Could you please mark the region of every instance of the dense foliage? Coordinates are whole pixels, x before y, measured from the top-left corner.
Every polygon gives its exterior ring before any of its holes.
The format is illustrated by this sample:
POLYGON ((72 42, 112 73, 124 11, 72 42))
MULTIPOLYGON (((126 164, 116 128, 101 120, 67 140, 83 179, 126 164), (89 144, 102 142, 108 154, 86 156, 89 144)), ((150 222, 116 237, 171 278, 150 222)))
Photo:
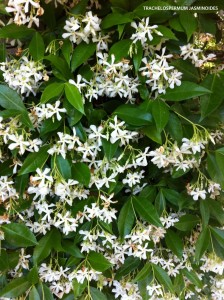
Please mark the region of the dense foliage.
POLYGON ((0 37, 0 146, 0 299, 50 300, 55 299, 129 300, 166 299, 224 299, 224 115, 223 12, 222 1, 213 1, 212 8, 209 0, 149 1, 112 0, 108 1, 88 0, 10 0, 0 5, 1 20, 0 37))

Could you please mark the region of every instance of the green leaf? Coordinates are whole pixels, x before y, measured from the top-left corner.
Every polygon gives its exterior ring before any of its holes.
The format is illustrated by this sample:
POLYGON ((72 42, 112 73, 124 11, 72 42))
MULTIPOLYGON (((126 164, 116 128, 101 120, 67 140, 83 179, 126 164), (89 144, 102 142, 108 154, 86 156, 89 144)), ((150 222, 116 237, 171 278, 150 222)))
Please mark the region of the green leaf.
POLYGON ((182 124, 178 117, 173 113, 170 113, 168 122, 166 128, 169 133, 173 139, 177 141, 177 142, 181 142, 181 141, 183 137, 183 131, 182 124))
POLYGON ((220 183, 224 188, 224 179, 223 168, 221 168, 216 159, 216 155, 211 153, 207 153, 207 170, 210 176, 214 181, 220 183))
POLYGON ((183 250, 183 243, 181 239, 173 230, 169 229, 168 229, 165 236, 165 241, 167 246, 177 257, 181 259, 182 258, 183 250))
POLYGON ((210 210, 208 201, 204 200, 200 200, 200 211, 202 218, 202 223, 204 227, 208 225, 209 220, 210 216, 210 210))
POLYGON ((152 270, 152 267, 150 263, 146 263, 143 268, 139 271, 133 281, 133 282, 137 282, 143 280, 147 277, 148 277, 152 270))
POLYGON ((71 174, 71 167, 70 162, 66 159, 65 159, 60 155, 59 154, 56 158, 56 165, 60 173, 65 180, 71 179, 72 175, 71 174))
POLYGON ((70 80, 68 79, 72 78, 72 74, 71 73, 68 65, 66 61, 62 58, 52 54, 49 55, 44 57, 44 59, 50 61, 54 67, 58 70, 65 80, 70 80))
POLYGON ((199 75, 198 70, 190 61, 181 59, 178 59, 174 61, 170 64, 173 66, 179 71, 183 73, 182 78, 183 81, 192 81, 197 83, 199 78, 199 75))
POLYGON ((72 178, 76 180, 80 183, 86 186, 88 186, 90 181, 91 176, 90 171, 88 167, 85 163, 79 162, 72 165, 72 178))
POLYGON ((156 278, 160 283, 160 284, 164 286, 164 288, 168 290, 172 293, 174 293, 174 290, 172 282, 166 271, 164 271, 162 267, 159 266, 152 263, 153 264, 151 264, 154 271, 154 274, 156 278))
POLYGON ((150 126, 145 126, 143 129, 143 133, 149 138, 155 142, 159 144, 162 144, 162 139, 160 131, 157 129, 155 125, 148 125, 150 126))
POLYGON ((44 89, 44 90, 41 96, 40 102, 42 103, 46 103, 50 100, 54 98, 60 98, 64 90, 64 83, 59 82, 55 82, 50 84, 44 89))
POLYGON ((187 214, 180 217, 178 222, 176 222, 174 226, 179 230, 184 231, 188 231, 192 230, 195 226, 199 224, 200 220, 198 216, 193 215, 189 214, 187 214))
POLYGON ((159 216, 153 204, 146 200, 145 198, 134 196, 133 199, 133 204, 135 209, 140 217, 144 220, 156 226, 161 227, 162 227, 162 224, 159 218, 159 216))
POLYGON ((68 81, 65 85, 65 94, 67 99, 73 107, 77 109, 77 110, 83 114, 84 114, 84 109, 83 100, 81 95, 78 89, 75 85, 71 84, 68 81))
POLYGON ((34 248, 33 256, 33 260, 35 264, 39 264, 42 261, 47 257, 49 256, 53 247, 54 241, 55 241, 54 236, 55 230, 51 230, 38 241, 38 245, 34 248))
POLYGON ((38 291, 40 295, 41 300, 54 300, 54 298, 51 291, 50 290, 47 285, 40 283, 42 284, 38 285, 38 291))
POLYGON ((18 195, 23 196, 24 193, 28 185, 29 180, 28 178, 28 174, 24 174, 24 175, 16 177, 15 181, 15 185, 16 191, 20 194, 18 195))
POLYGON ((155 199, 155 206, 159 215, 161 215, 166 208, 166 200, 162 189, 160 189, 158 194, 157 195, 155 199))
POLYGON ((119 145, 119 141, 116 142, 112 144, 111 142, 106 140, 107 139, 102 139, 102 144, 104 152, 109 162, 112 158, 113 158, 117 150, 119 145))
POLYGON ((135 105, 130 105, 126 104, 120 106, 114 111, 114 115, 116 115, 122 120, 131 125, 137 126, 141 126, 148 125, 152 123, 152 115, 149 113, 144 111, 138 107, 133 106, 135 105))
POLYGON ((29 296, 29 300, 41 300, 40 297, 40 296, 36 288, 35 287, 34 285, 30 291, 29 296))
POLYGON ((76 258, 83 258, 85 257, 81 252, 78 246, 75 245, 74 242, 69 241, 67 240, 63 240, 62 243, 62 247, 65 253, 66 252, 70 254, 76 258))
POLYGON ((178 15, 174 15, 169 21, 169 26, 176 31, 183 32, 184 32, 184 29, 180 22, 179 17, 178 15))
POLYGON ((135 217, 133 209, 131 200, 128 200, 122 207, 119 214, 118 221, 118 226, 119 234, 122 239, 127 235, 129 234, 133 226, 135 219, 135 217))
POLYGON ((143 48, 140 42, 138 41, 136 44, 136 49, 133 55, 133 63, 135 68, 135 72, 138 72, 139 69, 142 61, 143 53, 143 48))
POLYGON ((35 31, 35 30, 24 25, 17 25, 14 23, 12 24, 11 24, 1 27, 0 32, 0 38, 20 39, 27 39, 32 36, 35 31))
POLYGON ((10 298, 14 298, 18 297, 24 293, 29 289, 31 285, 27 280, 25 277, 21 277, 11 280, 0 292, 0 297, 10 298))
POLYGON ((76 278, 72 281, 73 291, 75 299, 81 295, 84 291, 87 286, 87 282, 85 279, 83 283, 79 283, 76 278))
POLYGON ((224 211, 223 206, 220 202, 216 201, 215 201, 212 199, 207 199, 208 205, 209 205, 209 209, 211 216, 217 220, 221 225, 224 225, 224 211))
POLYGON ((124 263, 117 271, 115 277, 116 280, 119 280, 124 276, 131 273, 134 270, 139 266, 141 261, 140 260, 139 258, 135 258, 131 256, 129 256, 124 262, 124 263))
POLYGON ((75 15, 84 15, 86 11, 88 3, 88 0, 82 0, 80 1, 76 4, 75 5, 71 10, 71 13, 75 15))
POLYGON ((202 256, 207 249, 209 245, 210 241, 210 239, 208 227, 205 227, 201 232, 196 243, 195 248, 195 258, 198 262, 202 256))
POLYGON ((156 124, 157 129, 160 131, 162 131, 165 127, 168 122, 169 118, 169 110, 166 104, 161 100, 154 100, 152 104, 152 114, 156 124))
POLYGON ((187 35, 187 41, 189 41, 192 35, 197 29, 198 24, 197 20, 194 16, 193 13, 186 11, 182 12, 180 12, 179 15, 180 22, 184 29, 187 35))
POLYGON ((5 85, 0 85, 0 105, 5 108, 9 110, 13 110, 21 112, 26 112, 26 109, 21 98, 17 92, 5 85))
POLYGON ((29 154, 28 155, 23 163, 23 164, 19 172, 18 173, 19 176, 25 174, 35 171, 36 171, 37 168, 42 168, 49 156, 48 151, 50 147, 49 145, 45 145, 40 148, 38 152, 34 152, 29 154))
POLYGON ((222 248, 224 249, 224 230, 218 229, 220 228, 210 227, 210 231, 212 235, 217 241, 222 248))
POLYGON ((71 69, 73 73, 80 65, 81 65, 85 62, 95 53, 96 49, 96 44, 92 43, 87 44, 84 42, 80 43, 82 44, 77 45, 73 52, 73 53, 71 61, 71 69))
POLYGON ((172 31, 172 29, 171 31, 168 27, 161 25, 159 25, 156 30, 157 30, 162 33, 163 36, 160 38, 163 38, 171 40, 178 40, 172 31))
POLYGON ((39 278, 38 269, 35 265, 29 272, 27 276, 27 279, 30 283, 34 285, 38 283, 39 282, 39 278))
POLYGON ((63 44, 61 48, 61 51, 66 62, 67 62, 68 66, 70 66, 70 60, 73 49, 72 42, 70 40, 66 39, 63 42, 63 44))
POLYGON ((92 267, 94 269, 102 272, 108 269, 112 266, 110 262, 103 256, 103 254, 92 251, 88 254, 88 261, 92 267))
POLYGON ((5 224, 1 226, 2 230, 3 230, 5 235, 5 239, 9 244, 14 246, 17 247, 27 247, 36 245, 37 243, 36 239, 34 235, 30 230, 28 227, 23 224, 15 223, 8 223, 10 224, 5 224))
POLYGON ((53 120, 54 119, 48 119, 44 121, 43 122, 40 128, 40 137, 41 137, 50 132, 52 132, 59 128, 61 125, 62 124, 62 120, 58 121, 57 119, 53 120))
POLYGON ((1 273, 2 273, 8 270, 9 268, 9 261, 7 253, 5 249, 1 249, 0 252, 0 269, 1 273))
POLYGON ((119 61, 123 58, 128 56, 128 54, 132 41, 129 39, 125 39, 120 41, 119 41, 113 44, 109 51, 109 55, 110 55, 114 54, 115 58, 115 61, 119 61))
POLYGON ((91 299, 94 300, 107 300, 107 297, 98 289, 94 287, 91 287, 90 285, 90 291, 91 299))
POLYGON ((213 93, 205 95, 200 98, 201 110, 201 120, 213 113, 220 105, 223 101, 224 100, 223 87, 224 74, 209 74, 204 80, 204 81, 200 84, 211 91, 213 93))
POLYGON ((29 51, 32 57, 35 61, 39 61, 39 60, 43 59, 45 51, 45 47, 43 39, 39 32, 35 32, 31 41, 29 45, 29 51))
POLYGON ((195 83, 186 81, 182 81, 181 85, 179 86, 175 86, 174 89, 173 89, 168 88, 165 95, 163 95, 163 98, 167 100, 174 101, 180 101, 189 99, 200 96, 202 95, 211 93, 211 91, 206 88, 195 83))
POLYGON ((132 19, 128 16, 130 15, 125 14, 115 13, 110 13, 112 14, 108 14, 102 21, 101 26, 102 29, 106 29, 119 24, 123 24, 132 22, 132 19))
POLYGON ((189 271, 188 270, 187 268, 183 268, 185 269, 181 269, 183 270, 181 271, 184 276, 186 276, 189 281, 196 286, 201 289, 203 288, 203 284, 201 280, 198 276, 193 270, 189 271))

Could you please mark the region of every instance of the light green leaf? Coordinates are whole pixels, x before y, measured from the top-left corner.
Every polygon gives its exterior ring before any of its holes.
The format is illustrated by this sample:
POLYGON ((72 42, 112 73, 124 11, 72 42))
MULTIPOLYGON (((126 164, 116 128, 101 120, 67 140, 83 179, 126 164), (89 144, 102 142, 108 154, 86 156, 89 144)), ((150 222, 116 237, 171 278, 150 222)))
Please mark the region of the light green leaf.
POLYGON ((5 239, 9 244, 14 246, 17 247, 26 247, 33 246, 37 244, 37 241, 34 235, 26 225, 17 223, 8 223, 10 224, 5 224, 1 226, 2 230, 3 230, 5 235, 5 239))
POLYGON ((165 241, 167 246, 177 257, 181 259, 182 258, 183 250, 183 243, 181 239, 173 230, 169 229, 168 229, 165 236, 165 241))
POLYGON ((135 217, 132 205, 131 200, 128 200, 122 207, 119 214, 118 221, 118 228, 120 236, 122 239, 128 234, 129 234, 133 226, 135 219, 135 217))
POLYGON ((19 172, 18 173, 19 176, 25 174, 35 171, 36 171, 37 168, 39 168, 43 167, 45 163, 49 156, 48 151, 50 147, 49 145, 45 145, 41 147, 38 152, 34 152, 29 154, 26 158, 19 172))
POLYGON ((17 92, 5 85, 0 85, 0 105, 5 108, 9 110, 13 110, 22 112, 26 112, 26 109, 21 98, 17 92))
POLYGON ((162 224, 159 218, 159 216, 153 204, 145 199, 145 198, 134 196, 133 199, 133 204, 136 211, 141 218, 146 221, 156 226, 161 227, 162 227, 162 224))
POLYGON ((209 94, 212 92, 206 88, 195 83, 186 81, 182 81, 181 85, 179 86, 175 86, 174 89, 167 88, 166 93, 163 97, 164 99, 172 101, 180 101, 189 99, 197 97, 202 95, 209 94))
POLYGON ((90 171, 90 170, 86 164, 81 162, 79 162, 72 165, 72 178, 76 180, 80 183, 86 186, 88 186, 90 181, 91 176, 90 171))
POLYGON ((41 96, 40 102, 43 103, 45 103, 54 98, 60 98, 64 90, 64 83, 59 82, 56 82, 49 84, 44 90, 41 96))
POLYGON ((85 62, 95 53, 96 49, 96 44, 92 43, 87 44, 84 42, 80 43, 82 44, 77 45, 73 52, 72 58, 71 61, 71 69, 73 73, 79 66, 85 62))
POLYGON ((29 51, 33 59, 36 61, 43 59, 45 51, 45 47, 43 39, 39 32, 35 32, 31 41, 29 45, 29 51))
POLYGON ((112 266, 110 262, 103 256, 103 254, 92 251, 88 254, 88 261, 92 267, 94 269, 102 272, 108 269, 112 266))
POLYGON ((21 277, 11 280, 0 292, 0 297, 10 298, 14 298, 18 297, 24 293, 29 289, 31 285, 27 280, 25 277, 21 277))
POLYGON ((73 291, 75 299, 81 295, 87 286, 87 282, 85 279, 83 283, 79 283, 76 278, 72 281, 73 291))
POLYGON ((65 94, 67 99, 73 107, 77 109, 77 110, 83 114, 84 114, 84 109, 83 100, 81 95, 78 89, 75 85, 71 84, 68 81, 65 85, 65 94))

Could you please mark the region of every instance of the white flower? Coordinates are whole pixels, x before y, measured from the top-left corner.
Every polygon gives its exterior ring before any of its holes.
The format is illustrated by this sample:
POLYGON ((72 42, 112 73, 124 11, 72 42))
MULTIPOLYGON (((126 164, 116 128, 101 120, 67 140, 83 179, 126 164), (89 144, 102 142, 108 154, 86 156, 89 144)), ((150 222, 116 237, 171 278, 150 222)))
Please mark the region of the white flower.
POLYGON ((190 191, 189 195, 190 194, 192 197, 193 195, 193 200, 197 201, 199 198, 203 199, 203 201, 206 197, 206 190, 200 190, 198 187, 194 190, 190 191))
POLYGON ((19 154, 24 154, 30 144, 28 141, 24 141, 24 139, 23 135, 17 135, 11 134, 7 137, 9 137, 9 140, 14 141, 14 143, 12 143, 7 147, 11 150, 15 150, 13 149, 19 148, 19 154))

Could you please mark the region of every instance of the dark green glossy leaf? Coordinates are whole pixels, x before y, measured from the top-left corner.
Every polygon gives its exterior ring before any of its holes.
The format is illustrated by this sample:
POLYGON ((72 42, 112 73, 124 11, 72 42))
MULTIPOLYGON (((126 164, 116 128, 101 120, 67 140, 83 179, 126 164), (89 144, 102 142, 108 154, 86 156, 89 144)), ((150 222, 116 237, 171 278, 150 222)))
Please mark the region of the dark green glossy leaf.
POLYGON ((82 294, 86 287, 87 287, 87 283, 86 279, 83 283, 79 283, 75 278, 72 282, 73 290, 74 295, 75 299, 82 294))
POLYGON ((198 224, 200 220, 198 216, 193 215, 189 214, 187 214, 180 217, 178 222, 176 222, 174 226, 179 230, 184 231, 188 231, 193 229, 198 224))
POLYGON ((191 282, 196 286, 201 289, 203 286, 203 284, 201 280, 198 276, 193 270, 189 271, 189 270, 185 268, 186 269, 182 269, 182 271, 181 271, 183 275, 187 277, 188 281, 189 279, 190 281, 191 282))
POLYGON ((6 271, 9 269, 9 264, 8 255, 5 249, 1 249, 0 252, 1 250, 0 255, 0 271, 4 273, 6 271))
POLYGON ((167 88, 166 93, 163 97, 164 99, 172 101, 180 101, 189 99, 193 98, 207 94, 209 94, 212 92, 206 88, 195 83, 186 81, 182 81, 181 85, 179 86, 175 86, 174 89, 167 88))
POLYGON ((25 277, 21 277, 11 280, 0 292, 0 297, 13 298, 14 298, 18 297, 24 293, 29 289, 31 285, 27 280, 25 277))
POLYGON ((72 165, 72 178, 76 180, 80 183, 86 186, 88 186, 90 181, 91 176, 90 171, 90 170, 86 164, 81 162, 80 163, 76 163, 72 165))
POLYGON ((65 159, 60 155, 59 154, 56 158, 56 165, 60 173, 65 180, 71 179, 72 177, 71 170, 71 166, 70 162, 66 159, 65 159))
POLYGON ((162 224, 159 218, 159 216, 153 204, 145 199, 145 198, 134 196, 132 200, 133 202, 134 207, 139 216, 144 220, 156 226, 161 227, 162 227, 162 224))
POLYGON ((52 54, 49 55, 44 57, 44 59, 50 61, 52 65, 56 68, 56 70, 60 72, 60 73, 66 81, 72 78, 72 74, 71 73, 68 65, 66 61, 62 58, 52 54))
POLYGON ((165 237, 165 241, 167 246, 177 257, 181 259, 182 258, 183 250, 183 243, 181 239, 173 230, 169 229, 168 229, 166 234, 165 237))
POLYGON ((24 25, 17 25, 14 23, 12 24, 11 24, 1 27, 0 32, 0 38, 4 38, 19 39, 26 39, 30 37, 34 34, 35 30, 24 25))
POLYGON ((134 211, 133 209, 131 200, 128 200, 122 207, 119 214, 118 221, 118 228, 120 236, 122 239, 128 234, 129 234, 133 226, 135 219, 134 211))
POLYGON ((202 256, 207 249, 209 245, 210 241, 210 239, 208 227, 205 227, 201 232, 196 243, 195 248, 195 258, 198 262, 202 256))
POLYGON ((156 124, 158 131, 162 131, 165 127, 168 122, 169 118, 169 110, 167 106, 164 102, 160 100, 155 100, 157 101, 153 101, 152 106, 152 114, 156 124))
POLYGON ((45 51, 45 47, 43 39, 40 33, 36 32, 35 32, 29 45, 29 51, 32 57, 35 61, 39 61, 39 60, 43 59, 45 51))
POLYGON ((127 258, 124 263, 117 271, 115 277, 116 280, 119 280, 124 276, 128 274, 132 271, 136 269, 140 264, 140 262, 141 262, 139 258, 135 258, 131 256, 127 258))
POLYGON ((37 243, 36 239, 34 235, 30 230, 28 227, 23 224, 15 223, 8 223, 10 224, 5 224, 1 227, 4 232, 5 236, 5 240, 11 245, 15 246, 16 247, 27 247, 36 245, 37 243))
POLYGON ((35 286, 34 285, 30 291, 29 296, 29 300, 41 300, 40 297, 40 296, 35 286))
POLYGON ((108 269, 112 266, 110 262, 103 256, 103 254, 92 251, 88 254, 88 261, 92 267, 94 269, 102 272, 108 269))
POLYGON ((49 84, 44 90, 41 96, 40 102, 43 103, 45 103, 54 98, 60 98, 64 90, 64 83, 59 82, 56 82, 49 84))
POLYGON ((94 300, 107 300, 107 297, 98 289, 94 287, 90 287, 90 291, 91 299, 94 300))
POLYGON ((151 264, 154 271, 154 274, 156 278, 164 287, 164 288, 168 290, 172 293, 174 293, 174 290, 172 282, 166 271, 161 267, 159 265, 151 264))
POLYGON ((42 261, 47 257, 49 256, 53 247, 54 241, 54 230, 51 230, 38 241, 38 245, 34 248, 33 256, 33 260, 35 264, 39 264, 42 261))
POLYGON ((79 66, 85 62, 95 53, 96 49, 96 44, 92 43, 87 44, 84 42, 80 43, 82 44, 77 45, 73 53, 71 61, 71 69, 73 73, 79 66))
POLYGON ((114 112, 115 116, 116 115, 122 120, 131 125, 138 126, 142 126, 152 124, 152 115, 149 113, 142 110, 138 107, 136 107, 132 105, 129 105, 125 104, 127 105, 122 105, 117 108, 114 112))
POLYGON ((143 280, 151 273, 152 269, 152 267, 150 263, 146 263, 142 269, 138 272, 136 277, 134 278, 134 282, 137 282, 143 280))
POLYGON ((182 25, 186 33, 187 37, 187 41, 189 41, 192 35, 197 29, 198 24, 197 20, 194 16, 193 13, 186 11, 182 12, 180 12, 179 16, 181 25, 182 25))
POLYGON ((68 82, 65 85, 65 94, 67 99, 73 107, 83 114, 84 114, 84 109, 83 100, 81 95, 77 87, 74 85, 68 82))
POLYGON ((112 158, 113 158, 117 150, 119 145, 119 141, 116 142, 112 144, 111 142, 106 140, 107 139, 102 139, 102 144, 104 152, 109 162, 112 158))
POLYGON ((112 53, 115 57, 115 61, 119 61, 123 58, 128 56, 128 54, 132 41, 129 39, 125 39, 116 43, 115 42, 111 48, 110 47, 109 55, 112 55, 112 53))
POLYGON ((45 145, 40 148, 38 152, 34 152, 29 154, 26 158, 18 174, 19 175, 21 175, 26 174, 31 172, 36 171, 37 168, 42 168, 44 165, 49 156, 48 151, 50 147, 49 145, 45 145))
POLYGON ((132 22, 132 20, 129 16, 129 15, 122 14, 118 13, 110 13, 112 14, 108 14, 103 20, 101 24, 101 28, 104 29, 106 29, 114 26, 115 25, 121 24, 128 23, 132 22))

